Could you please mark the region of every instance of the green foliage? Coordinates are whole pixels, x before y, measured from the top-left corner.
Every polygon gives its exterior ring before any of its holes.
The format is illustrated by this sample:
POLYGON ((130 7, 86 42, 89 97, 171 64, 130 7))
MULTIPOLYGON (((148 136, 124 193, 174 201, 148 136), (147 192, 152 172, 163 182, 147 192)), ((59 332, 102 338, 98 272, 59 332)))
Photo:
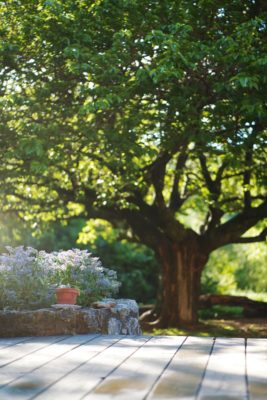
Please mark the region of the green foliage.
POLYGON ((2 212, 0 215, 0 251, 1 253, 5 251, 6 246, 10 245, 14 247, 18 246, 23 244, 23 239, 24 237, 24 242, 26 246, 30 245, 29 240, 31 236, 31 228, 22 220, 13 216, 11 219, 10 215, 6 215, 2 212))
MULTIPOLYGON (((77 240, 81 231, 85 225, 85 220, 81 219, 75 219, 69 221, 66 223, 54 222, 50 223, 40 226, 38 230, 36 229, 37 227, 33 230, 34 236, 29 235, 28 242, 34 247, 38 249, 44 249, 49 252, 62 250, 66 250, 78 247, 82 249, 87 248, 81 244, 77 245, 77 240)), ((23 238, 20 239, 23 241, 23 238)))
POLYGON ((238 267, 235 271, 235 277, 237 284, 238 288, 242 290, 251 290, 257 292, 267 292, 267 279, 266 275, 267 255, 267 249, 265 244, 263 243, 246 248, 241 250, 238 254, 239 258, 238 267))
POLYGON ((230 245, 217 250, 213 253, 211 255, 202 275, 202 293, 214 293, 223 294, 230 293, 234 294, 238 290, 260 292, 267 292, 266 264, 267 258, 267 251, 265 243, 253 243, 255 244, 243 245, 230 245))
MULTIPOLYGON (((41 221, 67 221, 73 219, 105 219, 123 231, 126 237, 149 247, 160 257, 167 242, 170 253, 183 246, 200 250, 199 259, 206 259, 212 251, 227 244, 238 242, 248 230, 266 217, 266 152, 267 114, 266 107, 267 77, 266 9, 262 2, 225 0, 221 3, 210 1, 193 2, 170 0, 117 1, 29 0, 8 0, 0 4, 1 24, 0 57, 3 65, 0 71, 1 90, 0 159, 1 192, 0 201, 3 213, 11 212, 38 227, 41 221)), ((231 277, 235 269, 231 261, 224 269, 224 282, 209 274, 209 286, 216 285, 221 293, 226 287, 234 289, 236 284, 231 277)), ((149 276, 145 268, 127 276, 127 286, 140 287, 140 294, 146 286, 151 299, 153 291, 146 283, 149 276)), ((241 269, 236 278, 244 282, 241 269)), ((121 269, 128 274, 127 267, 121 269)))
POLYGON ((122 283, 119 292, 119 296, 125 298, 133 298, 140 303, 154 303, 156 300, 158 287, 159 271, 159 266, 152 251, 146 247, 125 241, 119 242, 120 241, 109 242, 100 237, 99 236, 94 245, 94 252, 99 255, 104 264, 117 271, 119 281, 122 283))
POLYGON ((85 207, 108 207, 116 209, 138 208, 134 195, 138 189, 140 197, 152 202, 156 191, 146 170, 163 154, 167 153, 170 161, 166 166, 165 201, 169 202, 177 155, 186 149, 187 163, 181 166, 178 188, 184 204, 182 213, 191 208, 191 196, 202 198, 198 229, 202 226, 209 208, 216 206, 222 213, 240 211, 245 184, 241 171, 249 167, 252 176, 249 185, 255 206, 259 197, 266 194, 260 186, 264 181, 264 155, 261 148, 266 137, 265 125, 267 117, 265 107, 266 80, 265 31, 265 12, 247 0, 242 5, 225 1, 219 6, 210 2, 194 3, 169 1, 145 1, 95 2, 89 5, 85 2, 26 0, 4 2, 0 7, 3 22, 2 33, 2 54, 4 66, 0 74, 4 87, 1 100, 2 108, 2 140, 5 151, 2 155, 2 173, 5 178, 4 207, 19 209, 22 202, 32 218, 32 210, 42 218, 53 219, 85 214, 85 207), (221 181, 220 196, 216 191, 211 194, 200 168, 198 157, 203 151, 209 159, 208 165, 214 178, 219 167, 225 163, 225 178, 221 181), (251 165, 246 166, 245 151, 252 146, 254 155, 251 165), (75 210, 69 206, 70 202, 77 205, 75 210))
POLYGON ((236 258, 237 254, 234 256, 229 245, 227 251, 223 248, 218 250, 211 255, 209 260, 205 268, 201 278, 202 282, 202 293, 214 293, 223 294, 227 293, 232 290, 236 290, 237 286, 234 275, 235 270, 239 262, 239 258, 236 258))

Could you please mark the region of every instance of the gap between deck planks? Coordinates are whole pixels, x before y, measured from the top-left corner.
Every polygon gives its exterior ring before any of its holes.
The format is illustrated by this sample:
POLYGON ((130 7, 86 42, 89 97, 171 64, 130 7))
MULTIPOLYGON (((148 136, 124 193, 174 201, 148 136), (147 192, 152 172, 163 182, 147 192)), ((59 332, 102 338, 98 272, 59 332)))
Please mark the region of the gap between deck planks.
POLYGON ((77 336, 0 339, 0 400, 17 399, 33 400, 92 399, 161 400, 179 399, 194 400, 234 400, 267 400, 267 339, 237 339, 169 336, 157 336, 153 337, 139 336, 134 337, 122 336, 76 335, 77 336))

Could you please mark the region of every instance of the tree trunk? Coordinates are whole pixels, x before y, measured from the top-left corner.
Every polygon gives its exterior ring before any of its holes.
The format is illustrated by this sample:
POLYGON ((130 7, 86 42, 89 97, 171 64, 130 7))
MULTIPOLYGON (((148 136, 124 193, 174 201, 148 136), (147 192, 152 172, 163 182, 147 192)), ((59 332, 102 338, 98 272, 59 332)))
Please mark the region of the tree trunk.
POLYGON ((196 323, 198 319, 197 311, 200 292, 200 283, 201 273, 208 259, 208 255, 204 254, 200 250, 196 244, 186 244, 180 245, 172 244, 172 245, 164 243, 160 247, 158 251, 158 255, 162 264, 161 300, 160 298, 161 308, 161 313, 159 323, 160 327, 176 327, 184 325, 188 325, 196 323))

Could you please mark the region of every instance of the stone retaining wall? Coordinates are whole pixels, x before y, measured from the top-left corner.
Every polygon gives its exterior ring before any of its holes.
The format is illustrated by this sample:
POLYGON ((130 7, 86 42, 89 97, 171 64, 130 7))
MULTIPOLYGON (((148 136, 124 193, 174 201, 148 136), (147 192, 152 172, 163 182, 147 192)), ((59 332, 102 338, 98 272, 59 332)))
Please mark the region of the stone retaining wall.
POLYGON ((0 311, 0 337, 33 336, 42 336, 72 334, 97 333, 115 335, 140 335, 141 333, 138 317, 139 313, 137 303, 133 300, 122 299, 118 300, 109 299, 108 301, 103 301, 95 303, 94 308, 83 308, 77 309, 69 307, 61 308, 51 308, 28 311, 0 311))

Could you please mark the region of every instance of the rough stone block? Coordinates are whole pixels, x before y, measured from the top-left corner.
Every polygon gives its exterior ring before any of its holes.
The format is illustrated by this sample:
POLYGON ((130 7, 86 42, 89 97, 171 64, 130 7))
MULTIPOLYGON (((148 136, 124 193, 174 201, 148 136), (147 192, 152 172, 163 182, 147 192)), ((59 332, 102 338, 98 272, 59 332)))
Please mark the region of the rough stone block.
POLYGON ((17 311, 13 310, 5 311, 0 311, 0 337, 33 336, 41 336, 90 333, 96 333, 116 335, 140 335, 141 331, 138 319, 139 313, 137 304, 134 300, 124 299, 107 299, 97 308, 52 308, 28 311, 17 311), (107 304, 106 308, 103 304, 107 304))

